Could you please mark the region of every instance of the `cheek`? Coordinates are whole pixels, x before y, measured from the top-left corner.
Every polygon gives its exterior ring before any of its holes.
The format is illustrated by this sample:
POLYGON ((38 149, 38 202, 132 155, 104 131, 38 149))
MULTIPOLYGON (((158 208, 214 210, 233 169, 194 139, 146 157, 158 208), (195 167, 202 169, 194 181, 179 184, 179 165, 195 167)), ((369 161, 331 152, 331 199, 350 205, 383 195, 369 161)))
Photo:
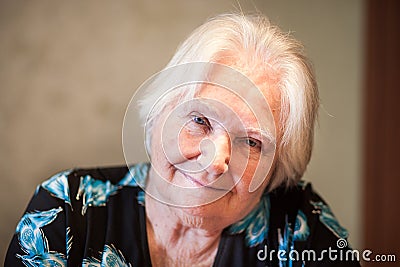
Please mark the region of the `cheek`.
POLYGON ((171 164, 175 164, 180 163, 189 159, 194 159, 198 157, 200 153, 200 144, 204 137, 205 136, 197 132, 194 132, 186 127, 182 122, 176 121, 177 122, 165 124, 160 135, 159 134, 160 141, 158 141, 158 148, 156 148, 156 151, 162 152, 171 164))
POLYGON ((234 177, 237 177, 237 179, 241 179, 242 182, 249 183, 255 172, 257 166, 259 162, 259 156, 251 156, 251 155, 234 151, 230 159, 229 165, 229 169, 231 173, 232 173, 234 177))
POLYGON ((259 192, 261 194, 269 183, 271 173, 270 168, 272 159, 274 158, 270 157, 265 158, 263 157, 257 156, 256 159, 250 157, 246 159, 234 158, 229 167, 230 172, 234 178, 235 187, 238 194, 241 195, 240 197, 259 192), (262 157, 262 161, 259 160, 262 157))
POLYGON ((194 134, 191 130, 184 128, 179 132, 178 143, 177 143, 182 158, 186 160, 189 159, 193 159, 197 158, 200 154, 201 153, 200 146, 202 140, 203 140, 204 136, 198 134, 194 134))

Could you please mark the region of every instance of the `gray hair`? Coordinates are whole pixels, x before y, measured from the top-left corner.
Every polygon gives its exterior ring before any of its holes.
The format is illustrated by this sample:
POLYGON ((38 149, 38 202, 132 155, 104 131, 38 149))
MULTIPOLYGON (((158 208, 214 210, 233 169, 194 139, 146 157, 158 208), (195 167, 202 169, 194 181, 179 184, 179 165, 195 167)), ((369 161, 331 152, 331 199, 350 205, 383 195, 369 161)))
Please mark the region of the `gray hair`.
MULTIPOLYGON (((268 189, 272 190, 282 184, 291 185, 297 183, 303 175, 310 160, 313 143, 314 126, 317 115, 319 104, 318 90, 312 65, 305 54, 303 45, 291 36, 274 25, 262 14, 249 15, 239 14, 222 14, 210 19, 200 26, 181 44, 168 64, 166 68, 186 63, 197 62, 219 62, 225 53, 232 53, 248 66, 256 66, 258 70, 265 72, 274 72, 278 78, 274 83, 280 94, 280 116, 277 131, 280 135, 277 147, 277 160, 268 189)), ((147 122, 146 129, 146 143, 149 150, 150 146, 150 138, 153 127, 153 122, 166 106, 196 94, 195 87, 188 88, 184 91, 181 90, 162 99, 157 99, 153 97, 163 93, 153 91, 161 87, 153 86, 150 92, 139 102, 141 119, 147 122)))

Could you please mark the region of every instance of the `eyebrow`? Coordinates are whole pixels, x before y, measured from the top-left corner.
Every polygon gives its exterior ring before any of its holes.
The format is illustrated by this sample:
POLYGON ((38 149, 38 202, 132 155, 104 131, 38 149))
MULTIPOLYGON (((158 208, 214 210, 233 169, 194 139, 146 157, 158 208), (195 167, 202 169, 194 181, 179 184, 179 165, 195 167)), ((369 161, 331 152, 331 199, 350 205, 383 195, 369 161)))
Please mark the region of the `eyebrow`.
POLYGON ((270 143, 276 144, 276 138, 275 138, 273 133, 268 129, 266 130, 258 128, 252 127, 246 127, 245 129, 247 132, 261 134, 261 135, 264 139, 269 140, 270 143))
POLYGON ((200 108, 207 112, 214 117, 219 117, 219 113, 218 112, 213 106, 208 104, 204 99, 200 98, 197 98, 195 99, 204 105, 200 108))
MULTIPOLYGON (((270 131, 270 129, 266 129, 266 130, 254 127, 245 127, 246 132, 260 134, 263 138, 276 145, 276 141, 275 134, 270 131)), ((218 112, 211 106, 206 103, 208 102, 203 100, 205 99, 200 98, 196 98, 198 101, 206 105, 202 106, 202 108, 208 112, 211 113, 212 116, 217 117, 219 116, 218 112)))

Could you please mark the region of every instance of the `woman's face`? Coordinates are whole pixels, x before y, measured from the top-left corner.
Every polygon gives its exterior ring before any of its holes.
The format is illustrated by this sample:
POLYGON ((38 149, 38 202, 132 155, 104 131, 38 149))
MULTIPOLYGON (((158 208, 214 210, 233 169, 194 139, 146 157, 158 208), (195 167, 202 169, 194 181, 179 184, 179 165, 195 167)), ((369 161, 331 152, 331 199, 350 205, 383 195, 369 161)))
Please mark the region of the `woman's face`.
MULTIPOLYGON (((258 85, 262 93, 253 91, 256 87, 234 91, 210 84, 203 84, 195 99, 168 108, 156 119, 152 134, 151 155, 152 166, 149 180, 146 190, 151 196, 171 206, 176 206, 180 216, 185 216, 203 219, 207 218, 216 223, 219 227, 223 228, 243 218, 259 201, 260 197, 268 183, 270 170, 274 163, 276 142, 275 122, 279 115, 275 113, 275 97, 271 94, 273 90, 262 84, 258 85)), ((185 222, 192 219, 185 218, 185 222)))

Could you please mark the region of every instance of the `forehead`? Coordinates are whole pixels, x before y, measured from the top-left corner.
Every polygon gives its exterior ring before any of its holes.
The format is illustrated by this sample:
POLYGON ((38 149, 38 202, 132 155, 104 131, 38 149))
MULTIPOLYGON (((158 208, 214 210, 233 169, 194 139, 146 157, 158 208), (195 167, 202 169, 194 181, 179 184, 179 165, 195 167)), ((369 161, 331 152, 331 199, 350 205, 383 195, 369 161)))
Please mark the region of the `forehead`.
MULTIPOLYGON (((277 71, 267 64, 261 64, 259 60, 248 61, 246 56, 238 54, 224 55, 217 60, 218 64, 222 64, 230 69, 228 71, 224 68, 215 68, 211 75, 211 81, 221 81, 225 88, 218 88, 218 86, 203 86, 200 91, 200 95, 211 97, 228 101, 234 108, 238 109, 243 106, 244 102, 255 111, 258 118, 264 118, 269 123, 274 123, 274 126, 280 124, 281 96, 279 86, 280 75, 277 71)), ((271 124, 267 128, 272 129, 271 124)), ((245 108, 241 110, 247 110, 245 108)))
POLYGON ((255 90, 247 90, 249 87, 246 80, 251 81, 266 99, 271 110, 274 114, 274 118, 279 113, 280 107, 280 101, 281 97, 279 88, 279 84, 281 76, 280 72, 271 66, 268 62, 258 59, 248 51, 235 52, 229 51, 224 51, 219 54, 216 59, 217 63, 228 67, 234 71, 230 72, 226 72, 224 68, 216 68, 216 71, 211 75, 218 78, 216 80, 220 79, 225 80, 230 80, 232 84, 239 88, 239 94, 251 94, 254 100, 258 98, 255 94, 255 90), (246 77, 244 80, 240 77, 246 77))
POLYGON ((221 123, 232 123, 236 121, 233 116, 237 117, 244 125, 246 127, 259 128, 264 129, 269 131, 273 131, 276 122, 274 118, 271 105, 275 105, 274 97, 264 92, 255 86, 242 85, 239 83, 236 90, 212 84, 206 84, 202 86, 197 95, 197 98, 202 99, 208 99, 213 101, 204 102, 208 110, 212 110, 216 113, 216 117, 222 120, 221 123))

